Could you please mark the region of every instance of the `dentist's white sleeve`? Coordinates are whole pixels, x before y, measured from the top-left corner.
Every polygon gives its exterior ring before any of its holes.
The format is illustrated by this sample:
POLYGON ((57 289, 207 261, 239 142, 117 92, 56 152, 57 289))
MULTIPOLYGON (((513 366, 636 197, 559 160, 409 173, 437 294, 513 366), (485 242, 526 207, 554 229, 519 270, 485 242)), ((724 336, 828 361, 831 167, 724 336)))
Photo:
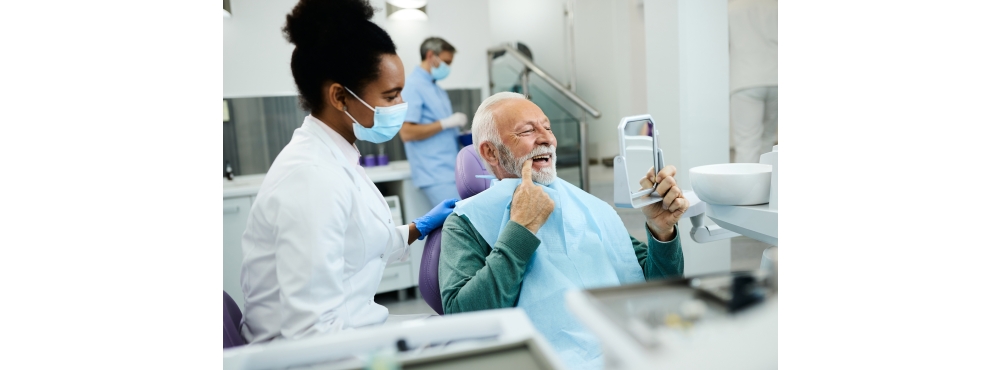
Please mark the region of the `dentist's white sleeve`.
POLYGON ((409 238, 409 222, 407 224, 395 227, 399 238, 394 238, 390 248, 386 251, 387 255, 387 263, 402 262, 408 261, 410 256, 410 246, 408 242, 409 238))

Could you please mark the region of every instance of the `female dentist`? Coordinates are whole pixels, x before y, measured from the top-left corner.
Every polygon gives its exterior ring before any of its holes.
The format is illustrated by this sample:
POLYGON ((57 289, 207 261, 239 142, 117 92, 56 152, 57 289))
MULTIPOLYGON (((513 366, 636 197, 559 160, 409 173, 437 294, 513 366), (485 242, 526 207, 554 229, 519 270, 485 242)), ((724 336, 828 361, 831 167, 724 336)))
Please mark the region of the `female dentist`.
POLYGON ((405 226, 394 226, 387 203, 359 165, 359 153, 354 143, 357 139, 379 143, 394 138, 402 124, 407 108, 400 95, 404 82, 404 68, 389 34, 370 21, 374 9, 364 0, 301 0, 287 16, 283 34, 295 47, 291 59, 291 69, 304 108, 311 112, 269 169, 255 201, 242 240, 243 262, 240 279, 246 302, 240 333, 249 344, 283 338, 296 338, 385 323, 388 310, 372 300, 387 263, 408 258, 409 244, 441 225, 454 208, 454 199, 442 202, 424 216, 405 226))

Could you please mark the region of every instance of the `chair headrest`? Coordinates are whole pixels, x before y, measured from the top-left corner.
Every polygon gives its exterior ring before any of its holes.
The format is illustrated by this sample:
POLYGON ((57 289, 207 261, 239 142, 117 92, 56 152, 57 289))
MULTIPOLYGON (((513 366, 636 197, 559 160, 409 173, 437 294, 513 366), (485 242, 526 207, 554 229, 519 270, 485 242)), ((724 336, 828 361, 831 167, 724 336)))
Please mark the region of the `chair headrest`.
POLYGON ((455 181, 458 192, 461 198, 465 199, 473 196, 488 188, 490 184, 490 179, 480 178, 475 177, 478 175, 490 175, 484 166, 474 145, 468 145, 461 150, 458 154, 456 162, 455 181))

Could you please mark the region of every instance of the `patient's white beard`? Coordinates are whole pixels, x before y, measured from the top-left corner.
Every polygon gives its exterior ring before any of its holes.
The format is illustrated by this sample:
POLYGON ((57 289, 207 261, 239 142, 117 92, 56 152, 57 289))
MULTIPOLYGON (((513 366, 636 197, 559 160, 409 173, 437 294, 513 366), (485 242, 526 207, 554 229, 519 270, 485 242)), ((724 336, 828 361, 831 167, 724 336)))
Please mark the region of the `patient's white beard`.
POLYGON ((554 182, 557 176, 556 171, 556 152, 554 148, 550 146, 538 146, 531 152, 520 158, 514 159, 512 153, 505 147, 501 145, 497 145, 499 152, 499 164, 504 170, 510 174, 520 177, 520 171, 525 161, 531 160, 535 156, 546 154, 551 154, 551 166, 544 168, 540 171, 532 169, 532 180, 543 185, 548 185, 554 182))

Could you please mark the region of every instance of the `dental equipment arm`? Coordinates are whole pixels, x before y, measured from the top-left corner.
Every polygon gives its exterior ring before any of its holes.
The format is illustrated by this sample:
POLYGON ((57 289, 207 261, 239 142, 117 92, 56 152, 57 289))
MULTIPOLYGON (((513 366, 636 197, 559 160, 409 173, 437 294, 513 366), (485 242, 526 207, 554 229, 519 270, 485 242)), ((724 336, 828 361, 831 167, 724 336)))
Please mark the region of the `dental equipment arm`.
POLYGON ((691 219, 692 227, 690 231, 691 238, 698 243, 706 243, 714 241, 732 238, 741 235, 737 233, 723 228, 717 225, 704 225, 704 220, 706 209, 706 204, 699 199, 693 191, 684 191, 684 197, 688 199, 690 205, 688 209, 681 217, 691 219))

